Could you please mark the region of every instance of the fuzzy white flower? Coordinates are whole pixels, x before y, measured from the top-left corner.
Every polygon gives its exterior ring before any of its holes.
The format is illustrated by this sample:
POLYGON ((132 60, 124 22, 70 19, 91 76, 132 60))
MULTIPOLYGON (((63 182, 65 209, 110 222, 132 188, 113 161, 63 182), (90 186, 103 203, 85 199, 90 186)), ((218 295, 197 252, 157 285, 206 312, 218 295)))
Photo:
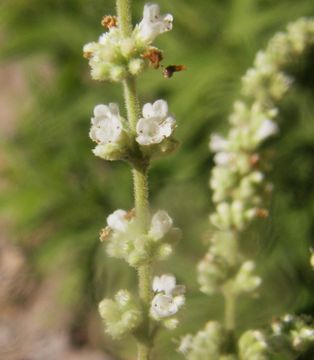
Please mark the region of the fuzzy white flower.
POLYGON ((152 301, 151 309, 151 313, 154 319, 169 317, 175 314, 178 310, 178 306, 175 302, 173 297, 168 295, 161 294, 157 294, 152 301))
POLYGON ((164 292, 165 294, 169 294, 171 295, 176 286, 176 280, 174 276, 173 275, 165 274, 161 276, 160 277, 156 276, 154 278, 152 287, 154 292, 164 292))
POLYGON ((193 341, 193 336, 189 334, 182 338, 179 346, 178 351, 185 355, 189 352, 192 347, 193 341))
POLYGON ((151 43, 158 35, 171 30, 172 28, 173 16, 170 14, 160 15, 160 9, 158 4, 146 4, 144 7, 143 18, 138 27, 138 34, 141 39, 146 42, 151 43))
POLYGON ((164 237, 166 233, 168 233, 172 226, 173 222, 173 221, 166 211, 160 210, 156 212, 152 218, 150 232, 149 230, 149 235, 153 237, 154 239, 158 240, 164 237))
POLYGON ((262 281, 263 280, 259 277, 254 275, 255 265, 253 261, 248 260, 243 263, 236 276, 235 281, 235 289, 240 292, 253 292, 261 285, 262 281))
POLYGON ((136 129, 137 135, 136 141, 141 145, 146 145, 157 144, 161 143, 164 139, 170 137, 172 134, 176 123, 174 118, 169 114, 168 109, 168 105, 166 101, 162 100, 156 100, 153 104, 149 103, 145 104, 142 111, 143 118, 139 119, 136 129))
POLYGON ((278 125, 274 122, 268 119, 265 119, 260 126, 257 131, 256 135, 258 140, 263 140, 273 135, 275 135, 277 134, 279 130, 278 125))
POLYGON ((229 166, 235 158, 234 154, 229 152, 221 151, 223 152, 218 152, 214 157, 214 162, 219 166, 229 166))
POLYGON ((174 275, 163 275, 160 277, 155 277, 153 281, 153 289, 156 294, 152 301, 151 308, 151 313, 152 317, 158 320, 159 319, 167 317, 174 315, 185 302, 184 291, 185 293, 185 287, 181 285, 176 285, 176 281, 174 275))
POLYGON ((107 217, 107 223, 110 228, 114 231, 119 232, 126 232, 128 225, 129 222, 127 218, 127 212, 124 210, 118 209, 107 217))
POLYGON ((228 149, 229 141, 224 138, 221 136, 217 134, 212 134, 210 138, 210 140, 209 147, 212 152, 215 152, 224 151, 228 149))
POLYGON ((110 103, 109 105, 97 105, 94 109, 94 116, 91 120, 92 126, 89 134, 90 138, 98 144, 105 145, 109 143, 114 143, 118 142, 121 136, 123 127, 120 118, 118 105, 114 103, 110 103))

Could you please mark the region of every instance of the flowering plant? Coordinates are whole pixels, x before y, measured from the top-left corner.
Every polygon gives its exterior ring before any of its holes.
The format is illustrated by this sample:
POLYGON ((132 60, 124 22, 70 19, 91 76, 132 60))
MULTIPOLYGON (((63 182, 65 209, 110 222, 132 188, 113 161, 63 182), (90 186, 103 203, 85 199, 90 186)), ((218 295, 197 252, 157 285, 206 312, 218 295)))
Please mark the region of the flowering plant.
POLYGON ((163 57, 161 50, 153 47, 152 43, 158 35, 171 30, 173 18, 171 14, 161 15, 158 4, 148 4, 144 6, 143 19, 132 29, 128 0, 117 0, 118 17, 106 16, 102 23, 109 29, 99 39, 84 46, 84 56, 89 59, 92 78, 96 80, 109 80, 123 83, 127 114, 127 120, 121 116, 118 104, 114 103, 96 105, 91 122, 90 138, 97 144, 93 151, 95 155, 105 160, 122 160, 128 162, 132 168, 134 181, 135 209, 128 211, 120 209, 107 216, 107 227, 102 230, 100 237, 106 244, 108 256, 123 259, 138 271, 139 287, 139 299, 126 290, 120 290, 116 295, 114 300, 105 298, 99 305, 100 314, 104 321, 108 334, 115 338, 130 334, 136 338, 138 345, 138 359, 149 359, 154 338, 161 325, 169 329, 174 329, 178 323, 176 315, 185 302, 185 287, 176 283, 175 276, 168 274, 152 278, 153 263, 168 258, 181 234, 179 229, 173 226, 173 221, 166 211, 160 210, 151 216, 148 200, 148 189, 147 172, 152 160, 156 157, 165 155, 175 150, 177 142, 174 138, 174 131, 176 127, 176 120, 169 111, 167 102, 161 99, 143 105, 141 116, 139 109, 139 102, 136 91, 135 76, 150 65, 157 70, 163 57))
MULTIPOLYGON (((173 221, 166 211, 160 210, 151 216, 148 199, 148 183, 147 174, 153 158, 172 153, 177 147, 178 143, 174 137, 174 131, 177 125, 175 118, 169 111, 168 103, 161 99, 144 105, 140 114, 135 78, 150 65, 157 70, 163 58, 163 51, 151 45, 157 36, 172 29, 173 18, 171 14, 161 15, 158 4, 148 4, 144 6, 143 19, 132 29, 129 0, 117 0, 117 16, 106 16, 102 23, 109 29, 97 41, 84 45, 84 54, 89 60, 93 79, 119 82, 123 84, 127 115, 125 120, 121 115, 118 104, 96 105, 89 137, 97 144, 93 151, 95 155, 105 160, 124 160, 131 166, 134 180, 135 208, 129 211, 118 209, 107 217, 107 227, 101 231, 100 239, 106 244, 108 256, 123 259, 138 271, 139 297, 126 290, 120 290, 113 299, 104 299, 99 306, 100 315, 104 320, 107 332, 116 339, 128 334, 134 336, 138 345, 138 359, 149 359, 155 337, 161 326, 171 330, 178 325, 177 313, 185 302, 185 286, 176 284, 175 276, 168 274, 153 277, 153 265, 156 261, 166 259, 172 254, 174 245, 180 237, 180 230, 173 226, 173 221)), ((263 280, 255 273, 255 261, 246 258, 241 249, 241 236, 254 221, 268 217, 267 199, 272 191, 272 186, 266 179, 268 160, 259 149, 269 138, 278 134, 279 130, 276 120, 278 109, 276 105, 284 96, 294 81, 285 71, 292 60, 304 54, 309 46, 314 45, 314 20, 302 19, 289 25, 286 33, 279 33, 271 40, 266 50, 257 54, 253 68, 249 69, 242 80, 242 99, 235 102, 233 112, 230 117, 231 129, 226 137, 215 134, 210 138, 210 149, 215 153, 214 160, 215 164, 210 181, 216 210, 209 216, 212 227, 209 250, 197 267, 200 290, 207 295, 221 293, 225 300, 225 323, 209 321, 204 328, 195 335, 187 335, 182 339, 179 349, 188 359, 195 360, 201 359, 236 360, 293 358, 306 349, 314 340, 314 329, 311 320, 290 315, 277 319, 267 331, 249 330, 237 338, 235 312, 237 299, 246 294, 255 294, 263 280)), ((176 65, 166 68, 166 76, 184 68, 176 65)))

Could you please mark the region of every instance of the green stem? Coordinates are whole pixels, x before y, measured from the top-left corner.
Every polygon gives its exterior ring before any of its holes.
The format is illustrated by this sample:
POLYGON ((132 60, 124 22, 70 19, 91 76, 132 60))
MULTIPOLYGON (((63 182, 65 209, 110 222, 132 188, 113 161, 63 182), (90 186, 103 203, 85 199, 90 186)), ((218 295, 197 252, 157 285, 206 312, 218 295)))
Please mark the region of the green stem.
POLYGON ((235 332, 235 322, 236 324, 235 317, 236 313, 235 312, 236 300, 236 296, 232 290, 227 288, 224 292, 225 306, 225 327, 228 335, 228 339, 227 343, 226 348, 227 353, 234 354, 236 353, 235 332))
POLYGON ((147 360, 150 358, 150 354, 152 345, 152 340, 150 337, 150 330, 149 313, 151 300, 152 296, 151 285, 151 278, 152 266, 149 264, 140 266, 138 269, 139 289, 139 295, 144 307, 146 314, 146 318, 142 327, 140 339, 144 340, 142 341, 138 340, 137 349, 138 347, 138 355, 137 360, 147 360))
POLYGON ((151 292, 151 266, 150 264, 146 264, 139 267, 138 271, 139 281, 139 294, 141 299, 146 306, 150 307, 151 297, 152 293, 151 292))
POLYGON ((136 132, 136 125, 139 117, 140 111, 140 107, 136 89, 136 82, 134 77, 128 77, 123 83, 124 95, 126 108, 127 108, 128 118, 130 125, 131 129, 135 135, 136 132))
POLYGON ((138 350, 137 355, 137 360, 144 360, 149 359, 150 355, 150 349, 146 344, 138 342, 137 347, 138 350))
POLYGON ((235 329, 235 306, 236 298, 235 294, 231 291, 227 289, 224 293, 225 303, 225 326, 227 330, 233 332, 235 329))
POLYGON ((134 191, 135 207, 135 213, 138 221, 141 227, 141 230, 145 233, 148 231, 149 215, 148 182, 147 169, 143 169, 145 170, 133 168, 132 172, 133 174, 134 191))
POLYGON ((131 17, 131 0, 116 0, 116 4, 118 19, 118 25, 124 37, 128 37, 132 30, 131 17))
MULTIPOLYGON (((152 297, 151 287, 152 269, 151 263, 138 267, 139 295, 146 313, 142 334, 143 341, 138 341, 138 360, 148 360, 150 355, 149 322, 149 310, 152 297)), ((148 232, 149 220, 148 181, 148 174, 147 176, 148 165, 143 162, 142 165, 132 169, 133 174, 135 206, 136 217, 142 232, 144 233, 148 232)), ((135 77, 129 77, 123 82, 124 96, 128 120, 132 131, 135 136, 136 133, 136 126, 140 113, 140 108, 136 88, 135 77)), ((118 17, 118 23, 124 37, 129 36, 132 30, 131 17, 131 0, 116 0, 116 4, 118 17)))

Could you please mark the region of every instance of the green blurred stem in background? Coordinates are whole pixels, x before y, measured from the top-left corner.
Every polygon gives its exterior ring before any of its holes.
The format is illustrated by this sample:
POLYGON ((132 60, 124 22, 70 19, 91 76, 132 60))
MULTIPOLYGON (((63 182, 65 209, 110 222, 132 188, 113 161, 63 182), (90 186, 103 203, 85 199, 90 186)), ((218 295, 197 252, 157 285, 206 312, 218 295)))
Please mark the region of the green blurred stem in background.
MULTIPOLYGON (((152 297, 151 290, 151 280, 152 264, 146 264, 140 266, 138 269, 139 293, 140 298, 144 306, 146 317, 142 331, 144 333, 137 337, 142 340, 138 340, 138 360, 148 360, 150 351, 149 338, 149 310, 152 297)), ((148 232, 149 213, 148 190, 148 177, 147 173, 148 167, 146 163, 141 166, 133 169, 134 192, 136 216, 144 233, 148 232)), ((135 78, 131 77, 124 81, 123 85, 124 89, 124 95, 128 119, 130 126, 134 133, 136 130, 136 126, 139 116, 139 102, 137 94, 135 78)), ((131 0, 117 0, 116 2, 118 18, 118 22, 124 36, 128 37, 132 30, 131 17, 131 0)))
POLYGON ((236 307, 236 296, 231 288, 226 288, 224 291, 224 302, 225 300, 224 308, 225 306, 224 313, 224 319, 225 327, 227 331, 228 335, 227 347, 226 349, 227 353, 231 353, 232 354, 236 353, 235 335, 236 321, 235 317, 236 313, 235 311, 236 307))
POLYGON ((225 306, 225 326, 228 331, 233 332, 235 328, 235 308, 236 298, 232 291, 233 290, 227 290, 224 292, 225 306))

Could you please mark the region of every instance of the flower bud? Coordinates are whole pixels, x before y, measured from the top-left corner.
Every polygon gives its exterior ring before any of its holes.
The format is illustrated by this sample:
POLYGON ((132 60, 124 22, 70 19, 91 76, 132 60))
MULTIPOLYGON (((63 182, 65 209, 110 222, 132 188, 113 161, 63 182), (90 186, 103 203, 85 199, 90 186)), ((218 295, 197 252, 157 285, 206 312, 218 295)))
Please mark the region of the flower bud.
POLYGON ((145 65, 145 62, 141 59, 133 59, 129 62, 128 67, 129 71, 133 76, 137 75, 142 72, 143 69, 145 65))
POLYGON ((249 330, 243 334, 239 340, 239 346, 240 358, 244 360, 250 360, 254 359, 263 360, 269 360, 269 346, 266 340, 265 336, 262 332, 254 330, 249 330))
POLYGON ((209 295, 220 291, 223 283, 225 282, 229 275, 230 269, 227 263, 223 257, 211 254, 212 253, 207 253, 204 259, 199 262, 197 269, 197 279, 200 286, 200 290, 205 293, 209 295))
POLYGON ((106 332, 114 338, 119 338, 135 330, 139 326, 142 321, 142 314, 140 309, 137 305, 128 291, 124 290, 120 290, 115 296, 115 300, 105 299, 100 302, 99 307, 99 312, 106 325, 106 332))
POLYGON ((260 277, 254 275, 255 265, 253 261, 247 261, 242 264, 242 265, 235 278, 234 285, 235 290, 239 293, 244 292, 252 292, 256 290, 260 285, 262 281, 260 277))

